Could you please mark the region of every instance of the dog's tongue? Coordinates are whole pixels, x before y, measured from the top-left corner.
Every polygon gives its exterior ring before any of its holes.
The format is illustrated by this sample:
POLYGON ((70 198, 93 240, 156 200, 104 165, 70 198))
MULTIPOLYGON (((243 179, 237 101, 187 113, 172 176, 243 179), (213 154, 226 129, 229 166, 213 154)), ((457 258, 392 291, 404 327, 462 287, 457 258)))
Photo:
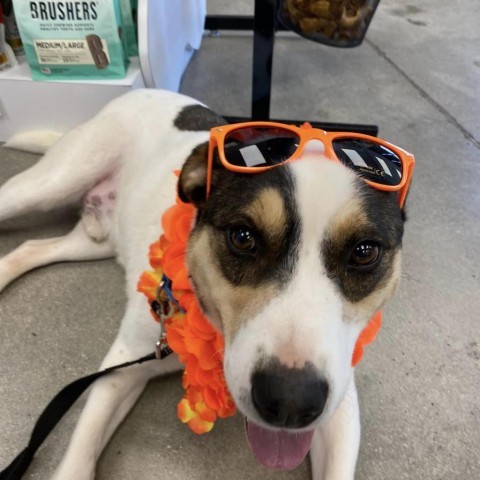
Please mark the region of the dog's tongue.
POLYGON ((290 470, 295 468, 300 465, 306 456, 310 448, 314 430, 297 433, 292 433, 285 430, 268 430, 248 421, 247 424, 247 435, 250 446, 257 460, 263 465, 269 468, 285 470, 290 470))

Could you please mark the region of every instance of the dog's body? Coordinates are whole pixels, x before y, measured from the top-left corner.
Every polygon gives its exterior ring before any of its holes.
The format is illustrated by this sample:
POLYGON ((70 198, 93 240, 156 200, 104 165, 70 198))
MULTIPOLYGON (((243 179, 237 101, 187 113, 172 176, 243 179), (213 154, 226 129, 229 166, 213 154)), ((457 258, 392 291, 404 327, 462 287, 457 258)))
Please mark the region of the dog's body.
MULTIPOLYGON (((153 350, 160 329, 151 317, 146 299, 135 290, 139 275, 148 268, 148 246, 159 237, 161 214, 176 201, 177 178, 172 172, 184 166, 177 188, 182 199, 193 202, 199 211, 190 237, 187 258, 192 283, 206 315, 225 334, 225 378, 239 410, 249 421, 250 444, 257 458, 269 467, 290 468, 299 461, 289 429, 310 446, 308 432, 314 432, 310 450, 315 480, 353 480, 360 435, 358 408, 351 358, 357 337, 370 318, 393 294, 400 274, 400 254, 403 220, 396 196, 371 189, 348 168, 324 158, 315 141, 297 162, 257 175, 238 175, 215 165, 211 197, 204 199, 206 151, 210 128, 223 123, 218 116, 191 98, 163 91, 136 91, 112 102, 92 120, 63 136, 35 166, 0 187, 0 221, 37 209, 45 210, 84 200, 82 219, 70 234, 56 239, 28 242, 0 260, 0 291, 15 278, 36 267, 54 262, 117 257, 126 272, 128 304, 118 335, 103 363, 102 368, 137 358, 153 350), (380 246, 381 254, 373 267, 363 268, 351 263, 352 250, 371 241, 380 246), (270 399, 273 389, 280 398, 270 399)), ((93 388, 65 456, 54 478, 81 480, 93 478, 98 457, 114 431, 140 395, 150 378, 181 368, 173 354, 166 359, 134 367, 97 382, 93 388)), ((20 136, 10 145, 17 148, 27 144, 28 136, 20 136)))

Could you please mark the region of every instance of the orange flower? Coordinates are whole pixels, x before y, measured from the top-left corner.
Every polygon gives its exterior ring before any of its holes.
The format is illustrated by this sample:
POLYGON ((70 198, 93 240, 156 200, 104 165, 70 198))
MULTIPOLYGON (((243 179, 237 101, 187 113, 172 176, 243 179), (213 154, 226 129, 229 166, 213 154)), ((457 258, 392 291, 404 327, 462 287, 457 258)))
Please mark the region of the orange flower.
POLYGON ((355 345, 351 364, 353 368, 361 359, 363 355, 364 350, 364 346, 368 345, 374 341, 381 327, 382 323, 382 316, 381 312, 377 312, 371 319, 367 325, 362 331, 359 336, 355 345))
POLYGON ((149 257, 150 265, 156 270, 161 268, 162 263, 161 263, 163 255, 163 249, 161 245, 160 246, 160 241, 157 241, 150 246, 149 251, 149 257))
POLYGON ((197 434, 201 434, 209 432, 213 428, 216 417, 214 414, 212 416, 212 411, 208 409, 203 402, 197 402, 193 404, 193 407, 187 398, 183 398, 179 403, 177 409, 177 413, 179 418, 182 422, 187 424, 192 431, 197 434))
POLYGON ((161 273, 154 271, 145 271, 141 276, 139 281, 137 285, 137 291, 145 294, 150 301, 156 300, 157 289, 162 277, 161 273))

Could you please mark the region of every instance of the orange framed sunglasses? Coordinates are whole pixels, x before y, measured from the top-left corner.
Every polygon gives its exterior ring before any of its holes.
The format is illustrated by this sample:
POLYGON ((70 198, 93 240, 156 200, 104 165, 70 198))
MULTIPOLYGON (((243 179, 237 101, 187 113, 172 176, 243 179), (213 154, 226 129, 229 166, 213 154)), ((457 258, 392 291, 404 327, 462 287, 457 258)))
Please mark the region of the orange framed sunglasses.
POLYGON ((319 140, 323 143, 326 157, 333 161, 336 161, 355 171, 367 184, 379 190, 393 192, 398 192, 400 207, 403 207, 408 190, 415 162, 414 156, 402 149, 379 138, 358 133, 342 132, 329 132, 319 129, 313 128, 307 122, 300 127, 274 122, 246 122, 211 128, 210 134, 207 171, 207 198, 210 193, 214 150, 217 149, 221 163, 226 169, 240 173, 260 173, 298 159, 302 154, 307 143, 311 140, 319 140))

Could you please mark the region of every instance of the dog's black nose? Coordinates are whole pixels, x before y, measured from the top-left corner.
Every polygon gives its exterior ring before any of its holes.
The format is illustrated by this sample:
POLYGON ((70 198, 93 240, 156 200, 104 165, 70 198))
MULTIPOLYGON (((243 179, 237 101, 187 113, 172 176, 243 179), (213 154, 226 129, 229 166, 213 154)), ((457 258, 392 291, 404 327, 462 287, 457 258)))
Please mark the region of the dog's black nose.
POLYGON ((319 377, 312 366, 307 366, 303 369, 289 368, 276 361, 273 365, 258 370, 253 373, 251 381, 252 385, 251 393, 253 404, 264 421, 273 426, 287 428, 300 428, 308 426, 323 412, 328 395, 329 387, 327 382, 319 377))

